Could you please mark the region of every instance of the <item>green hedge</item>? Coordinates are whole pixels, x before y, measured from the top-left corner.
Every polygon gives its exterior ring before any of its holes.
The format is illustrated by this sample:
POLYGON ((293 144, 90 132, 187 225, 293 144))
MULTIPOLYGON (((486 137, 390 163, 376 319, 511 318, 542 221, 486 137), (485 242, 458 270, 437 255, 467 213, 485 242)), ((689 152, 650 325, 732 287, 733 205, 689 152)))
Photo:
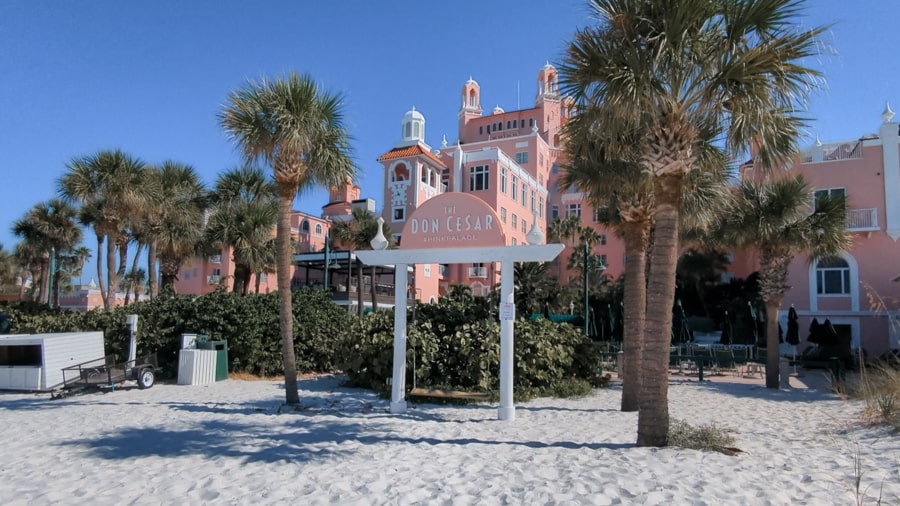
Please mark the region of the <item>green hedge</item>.
MULTIPOLYGON (((103 330, 107 353, 123 358, 127 352, 128 333, 125 314, 139 314, 139 355, 155 352, 166 373, 175 374, 181 333, 206 334, 209 339, 228 341, 230 371, 270 376, 283 373, 277 294, 239 296, 230 292, 219 291, 203 296, 172 296, 116 308, 111 314, 101 309, 85 312, 53 310, 35 304, 12 304, 2 309, 12 316, 14 333, 30 333, 103 330)), ((407 384, 411 386, 414 373, 417 386, 499 392, 500 327, 495 306, 482 297, 445 297, 438 304, 419 304, 408 313, 407 384)), ((351 384, 386 392, 393 364, 393 311, 381 311, 359 318, 336 305, 321 291, 298 291, 293 296, 295 350, 298 372, 345 371, 351 384)), ((540 395, 577 395, 590 390, 588 382, 599 368, 599 350, 574 327, 540 318, 535 320, 518 319, 515 323, 515 359, 514 386, 518 400, 540 395)))
MULTIPOLYGON (((173 375, 177 367, 177 357, 181 333, 206 334, 210 340, 227 340, 229 350, 229 370, 262 375, 275 375, 283 372, 277 301, 277 294, 239 296, 231 292, 218 291, 207 295, 163 297, 150 301, 117 308, 109 313, 101 309, 84 312, 53 310, 35 304, 13 304, 3 308, 13 319, 12 333, 29 333, 87 331, 104 331, 106 354, 114 354, 121 359, 127 354, 128 330, 125 321, 125 314, 139 314, 138 355, 155 352, 166 374, 173 375)), ((353 318, 345 310, 333 304, 322 291, 300 291, 293 294, 294 334, 297 367, 299 372, 334 371, 336 364, 335 348, 353 318)))
MULTIPOLYGON (((407 386, 411 386, 415 374, 416 386, 474 391, 489 391, 495 393, 499 390, 500 324, 494 319, 485 319, 482 310, 459 311, 453 302, 442 303, 417 306, 416 322, 412 324, 412 310, 408 316, 407 386)), ((532 320, 519 319, 515 323, 514 358, 514 388, 519 401, 538 395, 565 393, 583 394, 590 389, 589 379, 599 370, 600 351, 574 327, 542 319, 532 320)), ((384 392, 388 391, 388 380, 392 375, 393 339, 393 313, 380 312, 355 321, 342 343, 339 354, 345 358, 340 367, 347 375, 351 384, 384 392)))

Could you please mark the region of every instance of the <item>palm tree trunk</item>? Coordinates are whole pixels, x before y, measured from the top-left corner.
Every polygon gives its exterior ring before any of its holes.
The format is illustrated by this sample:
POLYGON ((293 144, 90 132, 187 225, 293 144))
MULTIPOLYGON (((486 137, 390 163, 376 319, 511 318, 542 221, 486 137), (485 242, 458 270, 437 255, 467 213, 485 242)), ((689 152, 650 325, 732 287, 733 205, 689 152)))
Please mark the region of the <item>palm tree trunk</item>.
POLYGON ((377 300, 376 279, 376 272, 377 266, 372 265, 371 270, 371 281, 372 279, 371 287, 372 311, 375 312, 378 310, 377 300))
POLYGON ((23 271, 23 275, 20 275, 20 280, 18 300, 20 301, 24 301, 25 294, 26 290, 26 283, 28 278, 27 271, 23 271))
POLYGON ((151 300, 157 296, 158 290, 158 273, 156 267, 157 245, 157 240, 155 238, 149 242, 148 247, 147 259, 148 263, 147 265, 148 281, 148 292, 151 300))
POLYGON ((655 177, 654 190, 656 201, 654 240, 651 250, 647 298, 647 312, 642 363, 642 378, 640 392, 637 445, 662 447, 668 444, 669 413, 667 403, 669 347, 671 343, 672 309, 675 293, 675 276, 678 248, 679 209, 682 180, 680 176, 663 175, 655 177))
POLYGON ((766 388, 779 389, 779 358, 778 313, 783 296, 789 288, 787 283, 789 266, 792 256, 780 254, 772 249, 763 247, 761 254, 761 267, 759 279, 760 294, 765 304, 767 321, 766 326, 766 346, 767 350, 766 363, 766 388))
POLYGON ((50 279, 52 283, 51 292, 52 301, 51 304, 54 307, 59 307, 59 295, 60 291, 59 286, 60 259, 60 253, 59 248, 55 248, 53 254, 54 258, 52 263, 53 267, 50 273, 50 279))
POLYGON ((649 232, 649 222, 627 222, 622 225, 627 262, 625 266, 623 334, 624 369, 621 411, 638 411, 641 380, 647 300, 645 261, 649 232))
POLYGON ((110 312, 114 309, 117 296, 117 287, 116 252, 116 244, 112 237, 108 235, 106 239, 107 259, 107 298, 105 301, 105 309, 110 312))
POLYGON ((279 319, 282 338, 285 384, 286 404, 291 405, 299 404, 299 398, 293 334, 293 322, 290 265, 291 267, 291 232, 290 221, 293 200, 297 192, 297 186, 281 183, 279 187, 279 208, 276 232, 276 244, 277 284, 279 304, 279 319))
POLYGON ((363 305, 364 301, 363 291, 363 286, 364 268, 362 262, 357 259, 356 261, 357 267, 357 294, 358 314, 361 318, 364 313, 364 309, 363 305))
POLYGON ((49 252, 45 258, 42 257, 40 269, 40 295, 38 300, 42 303, 52 304, 52 300, 49 296, 50 276, 50 265, 49 252))
POLYGON ((116 242, 118 253, 119 264, 116 272, 118 280, 124 277, 126 271, 126 267, 128 263, 128 236, 121 234, 117 236, 116 242))
POLYGON ((98 282, 104 307, 105 309, 107 306, 108 293, 105 286, 102 266, 103 248, 105 236, 98 232, 97 235, 97 250, 96 248, 98 282))

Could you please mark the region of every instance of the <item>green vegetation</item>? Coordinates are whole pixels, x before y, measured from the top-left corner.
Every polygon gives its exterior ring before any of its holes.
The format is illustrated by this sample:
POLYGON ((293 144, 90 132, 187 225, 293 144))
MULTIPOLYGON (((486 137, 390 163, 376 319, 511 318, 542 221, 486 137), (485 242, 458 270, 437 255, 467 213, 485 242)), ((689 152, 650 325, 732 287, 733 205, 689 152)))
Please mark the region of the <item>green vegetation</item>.
MULTIPOLYGON (((139 355, 155 352, 166 374, 175 375, 181 333, 207 334, 211 340, 227 340, 230 371, 265 376, 281 375, 284 371, 277 294, 243 296, 223 289, 204 296, 164 296, 108 311, 101 309, 85 312, 64 311, 33 303, 15 303, 2 309, 12 317, 15 333, 28 333, 103 330, 107 353, 123 357, 127 351, 128 333, 124 314, 139 314, 139 355)), ((498 392, 499 386, 499 324, 494 306, 485 298, 472 296, 463 290, 457 290, 437 304, 419 304, 409 316, 408 385, 415 373, 417 385, 458 390, 498 392)), ((306 290, 293 293, 294 347, 298 372, 346 372, 350 384, 385 391, 392 373, 393 311, 379 311, 360 318, 331 302, 324 291, 306 290)), ((584 339, 578 328, 541 319, 516 321, 515 362, 515 389, 519 401, 538 396, 577 396, 589 393, 600 363, 599 347, 584 339)))

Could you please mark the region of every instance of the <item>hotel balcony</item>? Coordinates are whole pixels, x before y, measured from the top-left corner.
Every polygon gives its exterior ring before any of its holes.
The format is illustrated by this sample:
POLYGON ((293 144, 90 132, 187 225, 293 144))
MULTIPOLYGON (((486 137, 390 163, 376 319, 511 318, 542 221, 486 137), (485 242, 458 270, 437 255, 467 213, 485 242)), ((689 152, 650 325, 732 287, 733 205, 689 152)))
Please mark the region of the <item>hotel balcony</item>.
POLYGON ((219 275, 211 275, 207 276, 207 283, 210 284, 219 284, 221 281, 221 276, 219 275))
POLYGON ((847 228, 852 232, 869 232, 879 230, 878 219, 878 213, 876 208, 863 208, 859 209, 849 209, 847 212, 847 228))
POLYGON ((221 255, 214 255, 209 257, 209 262, 218 264, 221 263, 222 257, 221 255))

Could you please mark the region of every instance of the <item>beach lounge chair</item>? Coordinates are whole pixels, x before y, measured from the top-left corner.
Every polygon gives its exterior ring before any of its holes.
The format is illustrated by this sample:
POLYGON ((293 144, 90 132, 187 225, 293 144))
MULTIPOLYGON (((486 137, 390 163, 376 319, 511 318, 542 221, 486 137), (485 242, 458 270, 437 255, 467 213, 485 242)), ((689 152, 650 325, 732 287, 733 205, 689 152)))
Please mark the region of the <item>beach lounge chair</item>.
POLYGON ((717 373, 721 374, 723 370, 730 370, 732 371, 736 370, 735 364, 735 360, 733 352, 731 349, 715 349, 715 368, 717 373))

